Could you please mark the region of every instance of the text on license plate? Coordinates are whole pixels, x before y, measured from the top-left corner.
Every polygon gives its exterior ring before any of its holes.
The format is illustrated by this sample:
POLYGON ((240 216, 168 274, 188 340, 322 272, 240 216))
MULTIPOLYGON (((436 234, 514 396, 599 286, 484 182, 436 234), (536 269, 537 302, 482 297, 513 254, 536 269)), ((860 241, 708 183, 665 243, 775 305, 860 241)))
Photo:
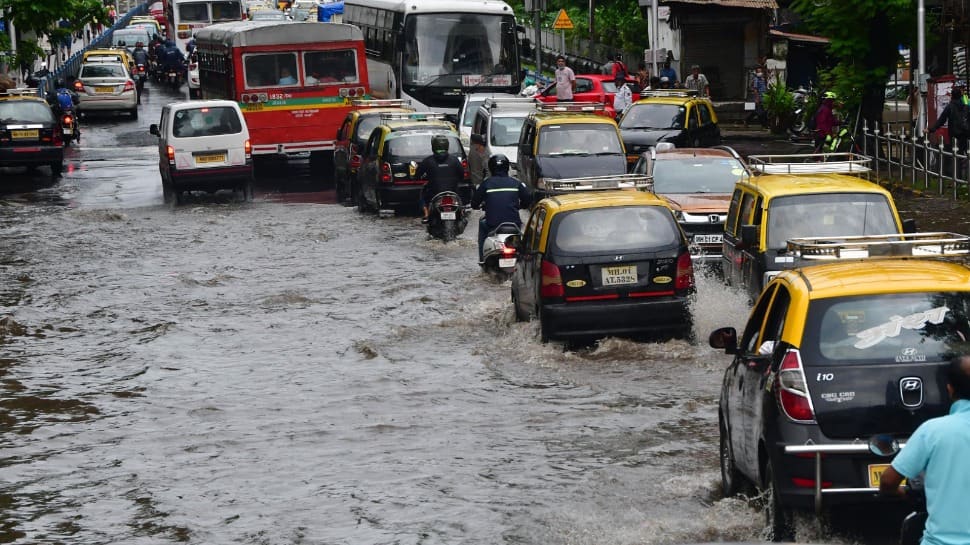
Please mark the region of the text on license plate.
POLYGON ((889 464, 868 464, 869 479, 869 483, 870 487, 874 488, 878 488, 880 486, 881 476, 884 471, 891 465, 889 464))
POLYGON ((11 139, 37 139, 39 136, 39 130, 35 129, 28 130, 11 130, 11 139))
POLYGON ((603 267, 601 271, 602 277, 602 285, 607 286, 630 284, 637 284, 637 265, 627 265, 625 266, 617 266, 603 267))
POLYGON ((103 94, 112 93, 114 92, 114 87, 112 86, 98 86, 96 87, 95 88, 95 92, 99 94, 103 94))
POLYGON ((693 237, 693 241, 697 244, 720 244, 722 241, 722 234, 698 234, 693 237))
POLYGON ((456 220, 456 212, 452 211, 448 212, 449 211, 444 211, 440 213, 440 215, 442 220, 456 220))
POLYGON ((225 162, 226 158, 226 154, 210 154, 208 155, 199 155, 195 157, 195 161, 197 164, 206 163, 225 162))

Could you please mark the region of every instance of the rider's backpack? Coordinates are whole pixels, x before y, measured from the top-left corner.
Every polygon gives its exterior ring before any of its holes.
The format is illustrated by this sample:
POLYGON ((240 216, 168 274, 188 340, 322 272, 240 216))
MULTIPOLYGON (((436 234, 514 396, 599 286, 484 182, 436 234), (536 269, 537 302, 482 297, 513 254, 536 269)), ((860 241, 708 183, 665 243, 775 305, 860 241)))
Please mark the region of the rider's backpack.
POLYGON ((66 89, 57 89, 57 101, 59 106, 62 110, 67 111, 73 109, 73 99, 71 93, 66 89))

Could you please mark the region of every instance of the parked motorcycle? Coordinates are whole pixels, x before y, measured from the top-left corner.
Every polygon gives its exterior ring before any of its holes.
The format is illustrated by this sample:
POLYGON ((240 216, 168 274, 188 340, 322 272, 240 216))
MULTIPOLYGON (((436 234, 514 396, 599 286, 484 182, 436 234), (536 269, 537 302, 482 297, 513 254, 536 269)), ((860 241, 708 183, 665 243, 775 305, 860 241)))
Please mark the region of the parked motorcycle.
POLYGON ((501 224, 489 233, 485 239, 483 247, 482 269, 503 281, 511 277, 517 261, 517 252, 516 247, 521 236, 521 232, 516 224, 508 222, 501 224))
POLYGON ((789 130, 793 139, 805 136, 813 137, 811 123, 812 118, 815 116, 819 103, 818 96, 812 88, 808 88, 800 86, 792 92, 794 100, 795 108, 793 112, 793 123, 789 130))
POLYGON ((467 216, 460 197, 456 192, 441 192, 433 197, 429 205, 429 214, 427 226, 427 231, 430 236, 447 242, 453 240, 462 233, 467 225, 467 216))
MULTIPOLYGON (((914 510, 904 518, 901 526, 900 537, 900 545, 920 545, 928 516, 925 492, 921 478, 906 479, 905 489, 907 499, 911 502, 914 510)), ((869 442, 869 450, 874 454, 884 457, 894 457, 900 450, 900 446, 897 440, 891 436, 880 434, 872 437, 869 442)))
POLYGON ((50 71, 47 67, 46 63, 42 62, 40 69, 28 75, 24 82, 28 88, 35 88, 39 87, 41 80, 51 75, 50 71))

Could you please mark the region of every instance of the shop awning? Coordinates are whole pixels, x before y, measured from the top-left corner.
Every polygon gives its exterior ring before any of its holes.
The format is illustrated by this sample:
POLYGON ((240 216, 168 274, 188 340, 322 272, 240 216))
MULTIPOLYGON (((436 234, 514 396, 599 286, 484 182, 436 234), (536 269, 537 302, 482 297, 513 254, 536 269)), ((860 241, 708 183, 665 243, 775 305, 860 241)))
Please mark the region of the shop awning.
POLYGON ((831 42, 828 38, 817 36, 787 32, 771 29, 773 30, 769 30, 769 35, 773 37, 777 37, 789 39, 789 40, 823 44, 831 42))

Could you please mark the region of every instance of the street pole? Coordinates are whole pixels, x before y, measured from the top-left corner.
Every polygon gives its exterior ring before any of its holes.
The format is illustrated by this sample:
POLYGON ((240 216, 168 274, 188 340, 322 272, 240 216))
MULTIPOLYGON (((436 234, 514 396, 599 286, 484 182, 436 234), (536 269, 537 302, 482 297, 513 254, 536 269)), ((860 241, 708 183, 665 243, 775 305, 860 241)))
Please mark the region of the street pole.
POLYGON ((924 133, 923 128, 926 123, 926 95, 924 79, 925 61, 925 7, 924 0, 918 0, 917 21, 918 65, 916 75, 916 83, 919 89, 918 112, 917 120, 915 130, 915 135, 920 138, 924 133))
POLYGON ((535 53, 536 75, 536 84, 538 85, 542 70, 541 46, 542 42, 541 13, 543 12, 538 8, 534 13, 535 43, 535 53))
POLYGON ((651 4, 651 19, 650 23, 651 27, 651 32, 652 68, 651 77, 659 77, 658 72, 658 61, 657 61, 659 42, 658 36, 659 30, 659 6, 657 0, 653 0, 651 4))

